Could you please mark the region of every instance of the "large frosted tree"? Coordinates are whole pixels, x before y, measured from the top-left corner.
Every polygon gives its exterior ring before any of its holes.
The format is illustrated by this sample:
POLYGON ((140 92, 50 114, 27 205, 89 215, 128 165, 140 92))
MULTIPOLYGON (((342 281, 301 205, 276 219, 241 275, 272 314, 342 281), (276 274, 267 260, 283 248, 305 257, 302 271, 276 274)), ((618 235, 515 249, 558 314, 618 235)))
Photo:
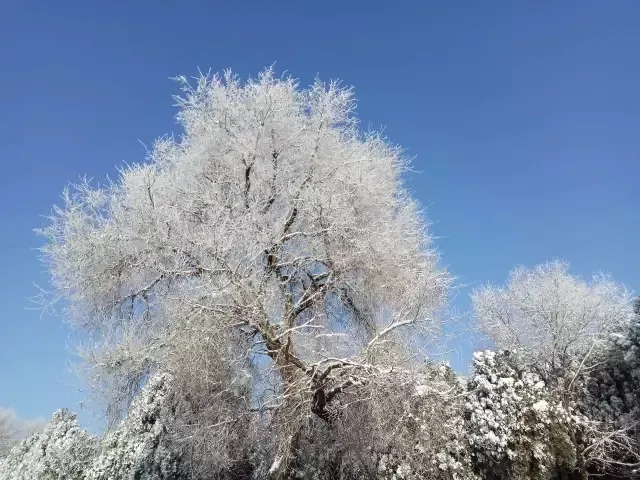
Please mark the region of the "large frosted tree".
POLYGON ((64 204, 53 211, 50 224, 42 230, 48 241, 43 251, 57 297, 64 300, 64 312, 74 327, 89 333, 91 340, 82 349, 97 387, 106 387, 117 400, 137 391, 149 371, 174 373, 177 388, 188 396, 191 438, 202 437, 215 453, 218 462, 233 464, 242 461, 242 430, 269 438, 270 476, 290 476, 304 425, 312 418, 330 425, 349 406, 370 395, 366 390, 397 374, 408 375, 413 358, 438 331, 438 311, 444 302, 450 279, 440 266, 419 207, 401 184, 407 162, 401 151, 375 132, 361 133, 354 115, 353 93, 337 83, 316 83, 304 90, 293 80, 276 78, 270 69, 245 84, 231 74, 197 77, 193 86, 180 77, 185 94, 177 99, 182 136, 158 139, 145 162, 124 168, 116 180, 102 188, 83 183, 65 191, 64 204))

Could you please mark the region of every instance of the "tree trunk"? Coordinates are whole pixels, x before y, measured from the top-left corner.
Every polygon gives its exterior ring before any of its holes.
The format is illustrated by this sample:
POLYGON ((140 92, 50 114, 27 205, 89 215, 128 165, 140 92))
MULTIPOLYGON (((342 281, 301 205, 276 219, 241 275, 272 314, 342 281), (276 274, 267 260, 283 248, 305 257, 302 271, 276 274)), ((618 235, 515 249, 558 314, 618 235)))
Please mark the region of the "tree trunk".
POLYGON ((282 453, 277 454, 271 468, 268 473, 268 480, 292 480, 294 477, 296 469, 298 465, 298 455, 302 428, 298 428, 297 430, 290 438, 287 446, 282 453))

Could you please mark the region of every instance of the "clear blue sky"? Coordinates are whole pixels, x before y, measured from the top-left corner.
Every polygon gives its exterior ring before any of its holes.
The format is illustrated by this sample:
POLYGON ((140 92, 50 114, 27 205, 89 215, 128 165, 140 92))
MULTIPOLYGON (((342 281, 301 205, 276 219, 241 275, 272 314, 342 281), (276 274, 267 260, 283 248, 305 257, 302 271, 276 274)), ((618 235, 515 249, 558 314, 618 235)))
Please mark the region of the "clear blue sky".
MULTIPOLYGON (((0 259, 0 405, 14 407, 23 417, 48 416, 58 406, 76 407, 82 395, 65 372, 66 342, 74 336, 56 319, 25 309, 37 283, 47 283, 34 250, 41 242, 31 231, 44 223, 39 215, 48 213, 66 183, 85 173, 101 180, 121 163, 143 160, 143 143, 176 129, 171 96, 178 91, 168 77, 210 68, 215 71, 230 67, 245 77, 276 61, 278 71, 287 70, 307 85, 317 73, 324 79, 339 78, 355 86, 364 125, 386 126, 386 133, 416 158, 409 186, 428 208, 445 264, 466 284, 502 280, 515 264, 533 264, 557 257, 570 260, 576 273, 587 274, 601 268, 631 287, 640 289, 640 233, 638 189, 640 174, 640 1, 451 1, 447 2, 331 1, 320 2, 247 0, 242 2, 168 1, 112 2, 4 0, 0 8, 0 159, 2 163, 0 259)), ((465 290, 456 303, 465 308, 465 290)))

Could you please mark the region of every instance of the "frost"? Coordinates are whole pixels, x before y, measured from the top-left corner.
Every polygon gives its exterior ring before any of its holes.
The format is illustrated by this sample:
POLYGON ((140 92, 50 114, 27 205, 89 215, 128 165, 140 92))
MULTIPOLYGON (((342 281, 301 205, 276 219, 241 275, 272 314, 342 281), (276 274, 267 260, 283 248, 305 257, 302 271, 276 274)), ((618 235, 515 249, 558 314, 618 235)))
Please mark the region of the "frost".
POLYGON ((545 400, 541 400, 535 403, 534 403, 532 407, 536 412, 540 413, 547 412, 549 408, 549 403, 545 400))
POLYGON ((424 396, 428 393, 429 389, 429 387, 425 385, 416 385, 415 389, 416 395, 420 396, 424 396))

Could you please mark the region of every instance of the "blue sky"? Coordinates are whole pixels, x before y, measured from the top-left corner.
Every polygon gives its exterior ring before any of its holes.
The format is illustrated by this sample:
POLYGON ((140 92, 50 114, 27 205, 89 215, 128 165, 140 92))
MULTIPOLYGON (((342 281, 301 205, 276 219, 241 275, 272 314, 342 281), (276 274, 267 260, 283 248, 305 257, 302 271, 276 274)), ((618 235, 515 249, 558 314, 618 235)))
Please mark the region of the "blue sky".
MULTIPOLYGON (((428 209, 444 262, 466 285, 503 281, 514 264, 530 265, 557 257, 570 261, 575 272, 586 275, 601 268, 632 288, 640 289, 640 226, 637 188, 640 176, 640 4, 636 1, 414 2, 338 1, 151 2, 106 2, 5 0, 0 7, 0 161, 2 165, 0 259, 0 405, 12 407, 23 417, 49 416, 56 407, 79 408, 81 384, 65 372, 73 334, 58 320, 27 309, 35 286, 47 282, 35 250, 41 240, 33 234, 67 183, 85 174, 101 180, 121 163, 143 160, 143 143, 176 129, 171 95, 178 91, 168 77, 230 67, 246 77, 275 62, 277 71, 287 71, 308 85, 317 73, 324 79, 339 78, 355 86, 363 125, 385 126, 387 135, 415 157, 414 168, 422 173, 410 175, 409 186, 428 209)), ((465 309, 467 290, 463 290, 455 304, 465 309)))

